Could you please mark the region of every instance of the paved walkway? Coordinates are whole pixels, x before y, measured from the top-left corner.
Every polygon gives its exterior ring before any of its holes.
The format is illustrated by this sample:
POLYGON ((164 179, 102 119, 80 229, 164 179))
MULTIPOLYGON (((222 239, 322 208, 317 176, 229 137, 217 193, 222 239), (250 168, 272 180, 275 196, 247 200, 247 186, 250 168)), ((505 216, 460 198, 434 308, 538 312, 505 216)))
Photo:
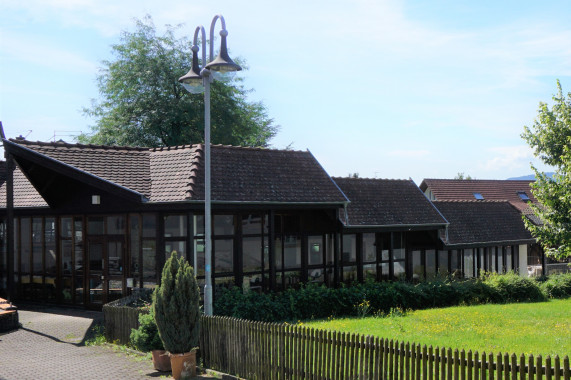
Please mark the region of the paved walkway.
POLYGON ((101 322, 104 314, 98 312, 50 307, 27 306, 19 310, 19 319, 22 326, 19 330, 0 335, 0 379, 13 380, 62 379, 132 379, 171 378, 169 373, 154 371, 151 361, 137 355, 120 352, 108 345, 98 346, 84 346, 85 341, 92 333, 92 327, 101 322))

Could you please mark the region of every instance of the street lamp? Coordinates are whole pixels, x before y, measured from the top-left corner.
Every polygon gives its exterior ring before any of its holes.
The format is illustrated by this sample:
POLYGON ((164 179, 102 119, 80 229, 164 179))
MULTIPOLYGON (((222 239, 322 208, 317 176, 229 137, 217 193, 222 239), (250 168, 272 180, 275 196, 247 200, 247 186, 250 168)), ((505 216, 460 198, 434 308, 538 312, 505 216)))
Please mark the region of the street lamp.
POLYGON ((212 21, 210 29, 210 46, 208 63, 206 63, 206 39, 204 27, 199 25, 195 30, 192 50, 193 54, 191 68, 187 74, 178 79, 189 93, 199 93, 204 92, 205 120, 204 145, 205 163, 205 213, 204 217, 205 227, 205 277, 204 300, 204 311, 206 315, 213 315, 212 302, 212 269, 211 265, 212 259, 211 220, 211 177, 210 150, 210 84, 215 79, 221 79, 241 70, 241 67, 232 61, 228 54, 226 39, 228 33, 226 29, 225 21, 222 15, 216 15, 212 21), (214 60, 214 27, 219 18, 221 22, 221 44, 218 56, 214 60), (198 36, 201 32, 202 42, 202 63, 204 67, 200 69, 198 58, 198 36))

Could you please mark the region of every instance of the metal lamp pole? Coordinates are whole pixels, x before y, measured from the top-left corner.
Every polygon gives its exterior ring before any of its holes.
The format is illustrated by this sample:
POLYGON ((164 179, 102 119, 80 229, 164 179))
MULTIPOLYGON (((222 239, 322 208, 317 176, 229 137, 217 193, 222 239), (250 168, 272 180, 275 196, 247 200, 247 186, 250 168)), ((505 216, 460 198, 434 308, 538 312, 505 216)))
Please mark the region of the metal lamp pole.
POLYGON ((233 62, 228 55, 226 40, 228 33, 226 29, 225 21, 222 15, 216 15, 212 21, 210 31, 210 51, 209 60, 206 65, 206 39, 204 27, 200 26, 195 29, 192 50, 193 54, 191 70, 178 80, 191 93, 199 93, 204 91, 205 122, 204 140, 205 190, 205 210, 204 214, 205 230, 205 276, 204 299, 204 314, 213 315, 212 300, 212 248, 211 229, 212 225, 211 212, 211 158, 210 129, 211 125, 210 104, 210 85, 217 75, 221 77, 226 73, 231 73, 242 70, 240 66, 233 62), (220 32, 221 40, 220 52, 217 57, 213 59, 214 28, 218 19, 220 19, 222 28, 220 32), (198 43, 198 33, 202 33, 202 63, 204 67, 200 70, 197 54, 199 50, 198 43))

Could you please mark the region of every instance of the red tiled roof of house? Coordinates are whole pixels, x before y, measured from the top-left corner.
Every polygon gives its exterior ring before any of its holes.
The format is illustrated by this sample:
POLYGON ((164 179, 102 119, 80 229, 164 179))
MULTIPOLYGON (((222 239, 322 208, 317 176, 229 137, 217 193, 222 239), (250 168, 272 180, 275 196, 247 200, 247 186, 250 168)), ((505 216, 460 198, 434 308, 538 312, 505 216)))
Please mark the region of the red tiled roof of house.
POLYGON ((445 245, 461 245, 468 246, 472 244, 477 245, 487 244, 494 245, 501 243, 524 243, 533 241, 532 236, 525 226, 521 214, 509 201, 491 201, 461 200, 459 201, 434 201, 433 203, 450 223, 448 230, 448 241, 445 245))
POLYGON ((458 200, 475 200, 474 193, 480 193, 485 200, 504 200, 509 202, 521 212, 529 208, 528 203, 520 198, 517 192, 524 192, 529 198, 531 202, 537 202, 530 189, 530 184, 534 182, 529 180, 466 180, 444 179, 424 179, 419 188, 424 192, 429 188, 437 201, 458 200))
MULTIPOLYGON (((10 141, 50 158, 110 182, 144 195, 149 202, 172 202, 204 199, 204 169, 202 144, 160 148, 120 147, 80 144, 31 142, 18 139, 10 141)), ((347 199, 310 152, 211 145, 212 201, 235 202, 336 203, 346 203, 347 199)), ((19 190, 15 197, 15 207, 46 205, 41 197, 18 169, 15 173, 15 188, 19 190)))
MULTIPOLYGON (((348 221, 346 225, 351 227, 366 226, 390 226, 405 225, 409 226, 420 225, 445 225, 447 222, 438 211, 422 193, 412 180, 375 179, 361 178, 341 178, 335 177, 334 180, 351 201, 347 207, 348 221)), ((344 221, 345 217, 341 213, 340 220, 344 221)))

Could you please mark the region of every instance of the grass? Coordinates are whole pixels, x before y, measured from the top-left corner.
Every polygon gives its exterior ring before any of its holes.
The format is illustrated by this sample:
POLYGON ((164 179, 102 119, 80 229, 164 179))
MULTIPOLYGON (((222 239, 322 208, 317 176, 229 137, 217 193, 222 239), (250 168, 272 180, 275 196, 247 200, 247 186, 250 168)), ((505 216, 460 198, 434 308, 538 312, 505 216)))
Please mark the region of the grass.
POLYGON ((548 302, 495 305, 491 304, 474 306, 464 306, 414 311, 403 313, 393 313, 388 316, 372 316, 361 318, 345 318, 302 322, 304 326, 316 328, 358 333, 424 345, 455 348, 483 352, 525 354, 571 356, 571 298, 564 300, 552 300, 548 302))

